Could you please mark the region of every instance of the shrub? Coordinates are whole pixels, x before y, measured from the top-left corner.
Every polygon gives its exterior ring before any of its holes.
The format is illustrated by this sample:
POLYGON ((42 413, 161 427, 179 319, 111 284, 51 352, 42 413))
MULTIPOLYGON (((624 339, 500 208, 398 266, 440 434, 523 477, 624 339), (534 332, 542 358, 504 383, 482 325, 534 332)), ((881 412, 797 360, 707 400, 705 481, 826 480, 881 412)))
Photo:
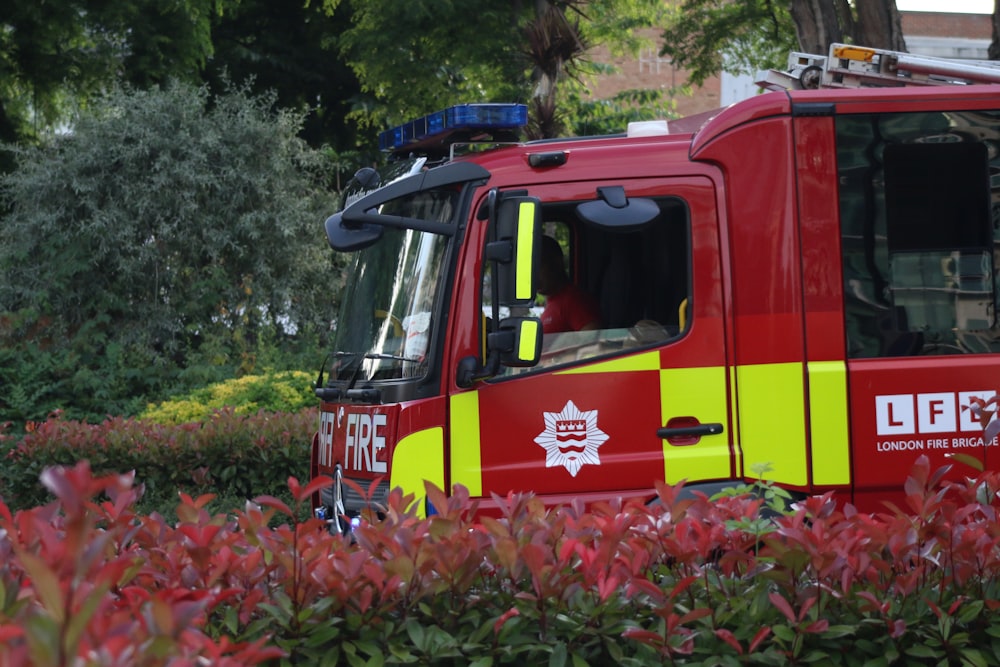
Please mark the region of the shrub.
POLYGON ((301 371, 283 371, 258 375, 249 375, 213 384, 180 397, 147 406, 138 418, 162 424, 178 424, 201 421, 210 417, 214 411, 230 408, 237 414, 252 414, 260 411, 292 413, 301 411, 315 406, 316 400, 312 387, 313 377, 308 373, 301 371))
POLYGON ((273 94, 253 95, 245 85, 212 96, 207 89, 176 83, 146 90, 113 89, 81 111, 69 131, 37 146, 17 148, 18 168, 0 177, 0 204, 4 213, 4 239, 0 246, 0 382, 17 390, 0 393, 0 420, 40 420, 56 408, 75 418, 99 421, 109 414, 130 416, 150 401, 227 377, 254 372, 273 357, 296 362, 280 368, 308 367, 327 333, 340 279, 338 265, 343 259, 322 242, 322 221, 335 206, 324 156, 296 138, 303 119, 299 112, 275 109, 273 94))
POLYGON ((906 484, 906 505, 868 516, 837 506, 829 496, 814 497, 760 529, 761 499, 748 496, 681 499, 679 488, 660 484, 655 507, 615 502, 547 508, 528 493, 493 499, 496 510, 484 516, 460 486, 449 496, 428 485, 437 516, 417 518, 413 498, 392 490, 380 521, 361 524, 350 541, 325 532, 317 519, 298 520, 300 506, 329 479, 319 478, 305 487, 289 479, 289 503, 266 495, 233 516, 211 516, 204 507, 210 498, 181 496, 175 522, 131 510, 137 494, 128 475, 94 479, 86 465, 44 471, 42 480, 57 502, 13 515, 0 503, 0 663, 68 664, 182 663, 198 653, 218 663, 490 665, 508 664, 833 665, 945 664, 1000 665, 1000 533, 997 517, 1000 475, 992 471, 962 484, 943 483, 923 459, 906 484))
POLYGON ((261 494, 282 495, 289 476, 305 477, 308 473, 310 446, 318 418, 315 408, 292 413, 237 414, 233 409, 218 410, 204 421, 171 426, 136 419, 112 418, 96 425, 63 419, 57 413, 18 440, 0 443, 0 452, 5 452, 0 467, 0 494, 12 508, 28 508, 50 502, 51 494, 39 481, 42 471, 53 466, 71 466, 85 460, 96 474, 132 473, 145 490, 139 502, 140 511, 173 510, 180 491, 195 496, 212 492, 220 500, 211 507, 223 511, 242 504, 245 499, 261 494))

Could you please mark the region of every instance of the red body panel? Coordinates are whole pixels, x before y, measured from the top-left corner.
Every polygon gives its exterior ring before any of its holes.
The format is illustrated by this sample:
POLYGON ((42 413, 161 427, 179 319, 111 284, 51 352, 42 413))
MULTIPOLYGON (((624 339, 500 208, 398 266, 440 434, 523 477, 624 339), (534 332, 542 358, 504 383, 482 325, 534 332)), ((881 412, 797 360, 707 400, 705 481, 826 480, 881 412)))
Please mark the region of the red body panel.
POLYGON ((619 490, 629 488, 650 488, 663 468, 662 446, 654 434, 659 426, 659 378, 654 371, 637 373, 606 373, 597 378, 568 375, 547 375, 536 378, 514 379, 491 388, 487 399, 480 402, 480 417, 485 427, 481 434, 482 442, 483 486, 488 489, 543 490, 547 493, 563 493, 619 490), (555 463, 545 464, 558 456, 546 457, 551 448, 570 456, 585 456, 587 445, 599 458, 601 465, 583 465, 572 475, 555 463), (533 413, 534 419, 516 418, 526 413, 533 413), (571 403, 561 397, 572 395, 571 403), (564 425, 571 428, 556 430, 564 425))
MULTIPOLYGON (((1000 361, 980 356, 957 356, 944 358, 860 360, 849 362, 851 430, 851 439, 854 453, 852 474, 856 500, 863 505, 877 507, 882 499, 897 499, 914 460, 921 455, 927 456, 933 468, 953 464, 949 454, 959 453, 976 459, 994 470, 1000 463, 1000 451, 995 440, 984 444, 982 427, 967 408, 973 397, 988 399, 997 393, 998 385, 991 380, 1000 374, 1000 361)), ((974 468, 955 463, 951 476, 957 479, 975 475, 974 468)))

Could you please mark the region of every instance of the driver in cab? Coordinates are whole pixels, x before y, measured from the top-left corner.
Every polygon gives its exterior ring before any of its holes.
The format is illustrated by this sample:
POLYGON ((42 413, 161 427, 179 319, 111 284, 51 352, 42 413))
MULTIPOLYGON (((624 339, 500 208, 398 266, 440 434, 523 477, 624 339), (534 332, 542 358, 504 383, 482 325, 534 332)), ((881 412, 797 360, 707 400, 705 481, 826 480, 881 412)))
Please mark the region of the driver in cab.
POLYGON ((537 291, 546 297, 544 310, 541 316, 543 333, 596 330, 600 328, 600 315, 596 301, 587 293, 572 282, 567 274, 562 249, 558 242, 550 236, 543 236, 541 240, 540 266, 537 284, 537 291))

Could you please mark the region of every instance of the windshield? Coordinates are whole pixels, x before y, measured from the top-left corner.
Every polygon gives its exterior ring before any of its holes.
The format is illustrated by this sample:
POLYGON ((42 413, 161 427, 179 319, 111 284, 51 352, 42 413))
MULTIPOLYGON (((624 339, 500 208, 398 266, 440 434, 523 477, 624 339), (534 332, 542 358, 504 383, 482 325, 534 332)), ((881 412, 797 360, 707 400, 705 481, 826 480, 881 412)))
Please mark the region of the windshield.
MULTIPOLYGON (((441 310, 442 275, 450 237, 426 232, 388 227, 376 243, 355 253, 353 264, 349 266, 334 338, 335 357, 331 369, 331 378, 356 382, 414 377, 426 374, 431 339, 435 331, 436 318, 441 310)), ((380 212, 440 222, 452 222, 459 193, 457 189, 422 192, 386 204, 380 212)))

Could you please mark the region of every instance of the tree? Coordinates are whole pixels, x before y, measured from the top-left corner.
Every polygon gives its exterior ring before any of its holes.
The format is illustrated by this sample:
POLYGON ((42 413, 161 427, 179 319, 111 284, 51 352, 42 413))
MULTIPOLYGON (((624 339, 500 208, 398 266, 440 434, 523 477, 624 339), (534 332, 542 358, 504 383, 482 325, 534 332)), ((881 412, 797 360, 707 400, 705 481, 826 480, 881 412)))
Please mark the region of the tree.
POLYGON ((906 50, 901 24, 901 19, 894 0, 864 0, 849 4, 847 0, 811 0, 804 2, 791 2, 791 14, 795 24, 800 49, 808 53, 827 54, 831 43, 844 41, 872 47, 901 51, 906 50))
POLYGON ((994 11, 992 17, 992 36, 991 43, 988 49, 988 58, 991 60, 1000 60, 1000 0, 995 0, 994 7, 994 11))
POLYGON ((344 120, 353 107, 363 104, 359 81, 340 55, 337 46, 338 35, 349 25, 349 9, 346 5, 331 13, 325 11, 318 2, 275 3, 268 0, 242 0, 212 17, 212 53, 204 66, 203 79, 216 91, 223 90, 229 80, 239 82, 258 94, 273 90, 278 107, 302 110, 305 115, 300 136, 315 148, 327 144, 342 155, 356 150, 367 141, 357 136, 354 126, 344 120))
POLYGON ((0 142, 13 142, 37 136, 38 132, 62 121, 67 108, 122 81, 141 86, 164 82, 169 78, 197 80, 198 73, 212 49, 210 29, 211 16, 222 11, 223 0, 184 0, 180 2, 163 3, 156 0, 120 0, 113 2, 98 0, 8 0, 0 5, 0 142))
POLYGON ((390 0, 325 0, 328 12, 348 4, 351 8, 351 24, 339 38, 341 52, 356 74, 370 101, 350 114, 363 126, 376 129, 458 103, 489 101, 522 101, 530 105, 531 137, 553 136, 564 131, 574 111, 565 107, 572 91, 586 85, 588 77, 599 70, 585 58, 591 47, 607 45, 612 53, 635 52, 647 41, 637 34, 637 28, 655 26, 664 6, 661 0, 534 0, 530 2, 503 0, 471 0, 457 4, 420 0, 400 3, 390 0))
POLYGON ((302 116, 289 112, 273 112, 274 96, 251 96, 242 88, 211 98, 206 89, 178 83, 142 91, 117 88, 79 115, 70 134, 54 136, 38 147, 20 149, 17 169, 0 181, 1 192, 9 209, 0 246, 0 346, 12 376, 0 378, 7 388, 20 383, 19 406, 12 406, 11 391, 0 397, 0 411, 28 412, 67 406, 79 415, 130 414, 169 391, 254 369, 260 354, 308 340, 310 353, 328 324, 338 281, 332 257, 322 241, 322 220, 333 207, 319 155, 297 138, 302 116))
POLYGON ((899 13, 893 0, 804 0, 785 3, 774 0, 684 0, 678 4, 663 34, 661 55, 670 57, 675 65, 689 70, 691 82, 697 85, 722 71, 753 74, 762 69, 785 68, 788 54, 793 51, 826 55, 832 42, 848 42, 905 51, 899 13))
POLYGON ((669 57, 677 67, 688 69, 691 83, 698 85, 723 70, 735 73, 754 73, 759 69, 784 66, 789 52, 797 49, 793 24, 786 4, 767 0, 736 0, 732 2, 717 0, 685 0, 673 7, 673 12, 663 32, 660 55, 669 57))

